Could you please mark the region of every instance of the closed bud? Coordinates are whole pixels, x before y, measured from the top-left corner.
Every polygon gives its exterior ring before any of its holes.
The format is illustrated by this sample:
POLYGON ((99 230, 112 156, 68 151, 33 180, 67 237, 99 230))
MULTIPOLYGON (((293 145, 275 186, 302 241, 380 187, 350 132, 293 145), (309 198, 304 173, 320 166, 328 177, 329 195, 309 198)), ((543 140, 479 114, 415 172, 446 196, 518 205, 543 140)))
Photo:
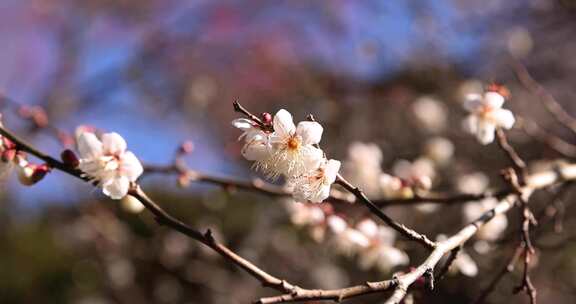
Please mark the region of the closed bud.
POLYGON ((261 118, 264 123, 267 124, 271 124, 272 122, 272 115, 270 113, 266 112, 265 112, 261 114, 261 118))
POLYGON ((17 152, 15 149, 11 149, 7 150, 4 150, 2 153, 2 161, 8 163, 8 162, 12 162, 16 156, 17 152))
POLYGON ((71 150, 69 149, 65 149, 61 154, 61 160, 67 165, 73 168, 75 168, 79 166, 79 160, 75 153, 71 150))
POLYGON ((188 140, 188 141, 183 142, 180 146, 178 152, 180 154, 189 154, 193 152, 194 146, 193 142, 188 140))
POLYGON ((33 183, 36 183, 43 179, 46 175, 47 173, 51 171, 51 169, 47 164, 43 164, 41 165, 33 165, 33 170, 32 174, 31 179, 33 183))

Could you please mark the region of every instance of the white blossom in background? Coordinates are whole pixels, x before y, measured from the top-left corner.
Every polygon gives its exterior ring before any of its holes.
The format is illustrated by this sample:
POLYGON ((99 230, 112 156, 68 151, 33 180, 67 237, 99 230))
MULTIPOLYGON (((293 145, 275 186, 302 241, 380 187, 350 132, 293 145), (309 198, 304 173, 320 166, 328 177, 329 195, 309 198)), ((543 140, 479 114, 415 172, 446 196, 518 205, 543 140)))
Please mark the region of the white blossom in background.
POLYGON ((315 225, 323 223, 325 219, 325 213, 320 207, 298 202, 287 200, 285 206, 290 216, 290 220, 294 225, 299 226, 315 225))
POLYGON ((381 173, 379 179, 379 183, 381 192, 383 197, 387 199, 408 198, 413 197, 413 192, 412 188, 408 186, 399 178, 395 176, 390 175, 386 173, 381 173))
POLYGON ((381 165, 382 159, 383 157, 381 149, 374 143, 353 142, 348 149, 348 156, 344 164, 344 173, 348 180, 353 184, 359 186, 368 197, 377 197, 381 194, 379 178, 382 172, 381 165))
MULTIPOLYGON (((412 162, 405 160, 400 160, 395 163, 393 167, 393 171, 394 175, 402 179, 406 183, 403 195, 415 195, 409 191, 427 191, 432 188, 433 180, 436 175, 436 170, 434 164, 429 158, 422 157, 412 162)), ((426 203, 421 203, 416 206, 416 209, 422 212, 429 213, 435 211, 439 206, 438 204, 426 203)))
MULTIPOLYGON (((478 273, 478 267, 476 263, 468 253, 462 248, 458 253, 457 257, 453 262, 449 270, 451 274, 452 273, 458 272, 466 276, 471 277, 475 277, 478 273)), ((446 235, 441 234, 437 236, 437 241, 443 241, 447 239, 446 235)))
POLYGON ((296 178, 291 182, 294 183, 293 194, 295 200, 304 202, 309 201, 315 203, 320 203, 324 200, 329 197, 331 185, 335 182, 337 175, 341 165, 339 161, 330 159, 324 162, 316 169, 302 175, 296 178))
POLYGON ((445 129, 448 121, 447 116, 447 111, 445 105, 440 101, 432 97, 428 96, 424 96, 419 98, 413 103, 412 108, 413 113, 423 130, 434 133, 438 133, 445 129))
POLYGON ((491 91, 486 91, 483 95, 477 94, 471 94, 467 95, 464 104, 465 109, 471 113, 464 121, 464 129, 468 132, 476 136, 479 142, 485 145, 494 141, 495 137, 495 132, 497 128, 511 129, 515 123, 515 119, 512 112, 502 108, 506 98, 497 92, 491 91))
POLYGON ((475 172, 477 173, 468 174, 458 177, 458 180, 456 186, 459 191, 463 193, 475 194, 479 194, 485 191, 489 184, 489 179, 485 174, 480 172, 475 172))
POLYGON ((453 143, 449 139, 442 137, 434 137, 426 142, 424 149, 426 157, 428 158, 438 165, 444 165, 448 163, 453 157, 455 148, 453 143))
POLYGON ((243 118, 233 120, 233 126, 243 131, 243 133, 239 138, 239 140, 244 139, 245 143, 241 152, 246 159, 252 161, 263 161, 270 157, 271 152, 270 139, 269 134, 263 131, 251 120, 243 118))
POLYGON ((117 133, 107 133, 102 135, 102 140, 98 139, 94 133, 88 132, 79 132, 77 140, 80 162, 79 168, 88 176, 98 181, 98 183, 103 189, 103 193, 113 199, 122 199, 128 192, 131 182, 135 182, 139 176, 143 173, 143 168, 140 162, 132 152, 126 150, 127 145, 124 139, 117 133))
POLYGON ((412 162, 405 160, 400 160, 395 163, 392 170, 394 175, 406 181, 416 187, 422 190, 429 190, 432 186, 433 180, 436 175, 436 171, 433 163, 430 159, 422 157, 412 162))
POLYGON ((409 256, 404 252, 394 247, 395 233, 392 229, 382 226, 378 226, 372 219, 365 219, 357 224, 356 229, 365 235, 369 240, 370 244, 366 248, 359 252, 359 264, 362 269, 367 269, 375 267, 384 272, 388 272, 394 267, 400 265, 405 265, 409 263, 409 256))
MULTIPOLYGON (((496 241, 506 229, 508 224, 507 216, 499 214, 479 229, 478 233, 476 235, 476 239, 487 241, 496 241)), ((488 198, 478 202, 470 202, 465 204, 463 208, 464 215, 466 222, 471 222, 477 219, 482 215, 496 206, 499 200, 492 198, 488 198)))

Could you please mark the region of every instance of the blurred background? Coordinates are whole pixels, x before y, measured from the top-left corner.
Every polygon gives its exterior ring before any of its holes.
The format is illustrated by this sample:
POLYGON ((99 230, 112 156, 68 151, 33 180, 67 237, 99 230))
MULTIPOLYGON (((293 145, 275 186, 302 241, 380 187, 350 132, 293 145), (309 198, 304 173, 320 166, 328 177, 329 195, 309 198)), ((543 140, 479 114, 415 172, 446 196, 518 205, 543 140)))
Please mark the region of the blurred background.
MULTIPOLYGON (((390 172, 399 159, 415 160, 435 152, 430 139, 442 139, 442 155, 449 154, 449 163, 436 168, 434 190, 455 192, 461 177, 483 171, 493 188, 503 185, 498 172, 508 164, 495 145, 484 147, 461 131, 463 93, 479 91, 483 85, 494 81, 506 85, 513 94, 506 107, 568 143, 563 155, 517 128, 511 134, 511 141, 528 161, 575 157, 576 134, 556 123, 531 91, 515 77, 514 67, 522 63, 534 78, 561 102, 568 113, 575 114, 576 36, 576 0, 481 1, 427 0, 393 1, 89 0, 0 0, 0 92, 22 106, 42 106, 51 124, 72 134, 77 125, 86 124, 124 135, 131 150, 147 164, 169 164, 177 147, 185 140, 193 140, 194 151, 186 160, 192 169, 216 175, 246 178, 256 175, 240 154, 239 131, 231 126, 234 99, 256 113, 288 109, 298 122, 311 112, 325 128, 322 146, 334 159, 349 159, 353 142, 375 143, 382 152, 381 171, 390 172)), ((55 172, 33 187, 22 187, 10 171, 5 169, 0 197, 0 303, 249 303, 259 297, 273 293, 208 251, 178 234, 158 227, 149 215, 133 213, 86 185, 55 172)), ((188 224, 214 229, 227 244, 269 272, 305 287, 332 288, 391 277, 392 271, 360 270, 354 258, 343 257, 292 224, 282 201, 261 195, 225 190, 213 185, 177 186, 177 176, 145 176, 142 184, 162 205, 188 224)), ((576 245, 570 233, 575 224, 571 205, 562 206, 562 230, 554 217, 540 226, 536 237, 540 255, 532 276, 543 303, 570 303, 576 301, 576 245)), ((444 280, 433 293, 414 293, 416 303, 469 303, 486 287, 514 250, 518 216, 511 211, 503 237, 490 241, 491 251, 468 248, 480 271, 474 278, 456 273, 444 280)), ((466 221, 459 204, 424 211, 410 205, 388 208, 391 215, 430 236, 455 233, 466 221)), ((9 110, 4 99, 3 124, 55 156, 63 149, 61 143, 48 133, 37 130, 9 110)), ((525 295, 511 295, 520 278, 520 272, 505 277, 487 303, 527 303, 525 295)), ((417 265, 424 257, 421 251, 398 239, 398 246, 410 254, 410 265, 417 265)), ((545 212, 552 193, 542 193, 534 201, 535 210, 545 212)), ((349 303, 382 303, 382 294, 355 299, 349 303)))

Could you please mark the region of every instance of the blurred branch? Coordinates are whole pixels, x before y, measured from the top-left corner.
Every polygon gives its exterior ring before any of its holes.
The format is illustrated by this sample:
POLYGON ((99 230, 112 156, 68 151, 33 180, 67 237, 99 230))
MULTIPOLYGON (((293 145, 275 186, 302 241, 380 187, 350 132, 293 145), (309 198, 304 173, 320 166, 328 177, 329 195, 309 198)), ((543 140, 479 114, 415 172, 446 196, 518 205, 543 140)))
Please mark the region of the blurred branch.
POLYGON ((536 123, 523 119, 522 119, 520 125, 524 132, 533 138, 547 145, 548 147, 562 155, 569 158, 576 158, 576 145, 571 144, 559 137, 547 131, 541 127, 536 123))
POLYGON ((531 92, 538 97, 541 102, 557 121, 575 133, 576 133, 576 118, 572 117, 552 95, 546 91, 546 89, 535 80, 529 73, 525 66, 524 66, 518 62, 513 62, 512 67, 515 74, 518 79, 522 84, 525 87, 531 92))

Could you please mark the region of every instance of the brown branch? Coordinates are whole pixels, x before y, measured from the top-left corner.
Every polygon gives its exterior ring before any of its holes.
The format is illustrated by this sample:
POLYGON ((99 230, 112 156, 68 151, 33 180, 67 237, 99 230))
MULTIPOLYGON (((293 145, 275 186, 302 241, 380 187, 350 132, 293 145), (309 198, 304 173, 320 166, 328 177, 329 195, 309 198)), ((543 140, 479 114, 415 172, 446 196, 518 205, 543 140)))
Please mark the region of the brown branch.
POLYGON ((269 304, 280 303, 330 300, 338 302, 354 297, 378 292, 382 292, 390 290, 396 286, 397 282, 393 279, 379 282, 368 282, 363 285, 359 285, 346 288, 330 290, 319 290, 321 289, 312 290, 297 288, 291 293, 272 297, 262 298, 255 302, 259 304, 269 304))
POLYGON ((526 175, 526 164, 518 154, 514 148, 509 144, 506 134, 501 128, 496 129, 497 141, 499 146, 503 150, 513 166, 520 179, 520 183, 522 183, 526 175))
POLYGON ((352 194, 375 215, 392 228, 397 231, 402 235, 410 240, 417 242, 425 247, 429 249, 433 249, 436 247, 436 243, 435 243, 429 239, 424 235, 417 232, 403 225, 398 223, 386 215, 380 208, 370 201, 367 197, 359 188, 354 186, 351 184, 339 174, 338 175, 335 183, 340 185, 352 194))

